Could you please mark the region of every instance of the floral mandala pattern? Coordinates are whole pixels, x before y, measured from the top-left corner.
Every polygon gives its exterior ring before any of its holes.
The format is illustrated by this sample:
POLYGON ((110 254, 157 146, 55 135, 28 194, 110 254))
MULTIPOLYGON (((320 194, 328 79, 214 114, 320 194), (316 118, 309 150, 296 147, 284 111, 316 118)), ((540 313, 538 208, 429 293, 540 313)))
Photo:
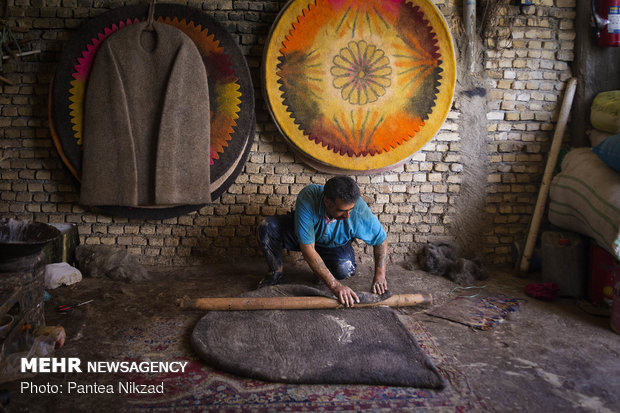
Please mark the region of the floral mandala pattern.
POLYGON ((395 165, 405 160, 424 145, 439 129, 451 107, 456 75, 453 45, 446 23, 430 0, 291 0, 283 11, 272 29, 265 56, 264 89, 272 116, 285 137, 311 163, 348 170, 371 171, 395 165))
POLYGON ((390 76, 392 72, 389 60, 384 51, 373 45, 369 45, 363 40, 358 42, 351 41, 346 48, 341 49, 339 54, 334 57, 331 72, 334 78, 333 83, 334 87, 341 90, 341 95, 343 99, 357 105, 364 105, 375 101, 385 94, 386 90, 391 84, 390 76))

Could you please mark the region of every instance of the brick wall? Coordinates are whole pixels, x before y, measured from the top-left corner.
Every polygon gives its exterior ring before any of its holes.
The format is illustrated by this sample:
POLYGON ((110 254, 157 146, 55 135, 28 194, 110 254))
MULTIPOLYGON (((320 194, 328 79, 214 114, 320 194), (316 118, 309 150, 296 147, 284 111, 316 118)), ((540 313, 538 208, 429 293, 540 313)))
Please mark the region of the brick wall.
MULTIPOLYGON (((64 46, 74 30, 99 13, 132 2, 91 0, 8 0, 17 25, 17 34, 30 48, 43 50, 40 54, 5 63, 1 74, 15 85, 0 85, 0 216, 45 222, 70 222, 78 225, 82 243, 125 246, 147 264, 172 265, 195 264, 230 256, 250 257, 259 255, 253 230, 263 216, 289 211, 303 186, 310 183, 324 183, 328 176, 308 168, 291 153, 270 117, 261 95, 259 73, 263 49, 270 27, 285 1, 251 1, 221 0, 177 2, 201 9, 224 25, 240 45, 255 77, 257 131, 249 160, 234 184, 218 200, 196 212, 171 219, 151 221, 128 219, 95 214, 78 205, 79 186, 64 167, 52 143, 47 120, 48 89, 64 46)), ((493 264, 511 264, 513 241, 524 238, 535 201, 565 82, 570 76, 574 35, 575 0, 538 0, 536 6, 521 8, 514 6, 503 9, 494 33, 484 40, 483 68, 476 76, 486 79, 488 105, 486 147, 490 171, 487 182, 482 182, 486 194, 478 211, 491 224, 482 236, 486 258, 493 264)), ((356 177, 363 196, 388 230, 392 262, 402 262, 424 242, 455 239, 458 230, 452 222, 459 213, 463 175, 469 167, 462 157, 463 129, 458 92, 453 109, 438 134, 406 164, 387 173, 356 177)), ((435 0, 456 36, 460 31, 460 3, 455 0, 435 0)), ((371 249, 360 244, 358 248, 363 260, 371 259, 371 249)))
MULTIPOLYGON (((512 241, 523 239, 534 208, 550 142, 561 103, 566 82, 571 76, 570 65, 573 59, 574 38, 575 0, 543 0, 535 2, 540 6, 523 8, 522 13, 514 18, 509 37, 502 40, 498 50, 494 50, 495 45, 492 39, 487 39, 486 72, 493 81, 494 87, 489 96, 488 130, 491 171, 489 178, 487 209, 493 217, 494 231, 489 235, 487 251, 493 252, 497 261, 504 261, 509 252, 512 241)), ((500 26, 497 31, 505 35, 506 28, 500 26)))

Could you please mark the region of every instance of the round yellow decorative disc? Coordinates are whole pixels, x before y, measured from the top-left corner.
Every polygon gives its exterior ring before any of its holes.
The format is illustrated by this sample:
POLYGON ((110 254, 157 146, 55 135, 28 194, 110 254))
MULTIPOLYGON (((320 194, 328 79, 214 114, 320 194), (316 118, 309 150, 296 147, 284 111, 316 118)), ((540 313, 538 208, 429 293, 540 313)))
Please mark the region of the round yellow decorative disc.
POLYGON ((439 12, 429 0, 292 0, 285 7, 272 28, 265 53, 263 79, 265 97, 275 123, 296 151, 322 165, 348 171, 369 172, 399 164, 406 160, 434 136, 444 122, 452 103, 456 73, 456 67, 452 39, 446 24, 439 12))

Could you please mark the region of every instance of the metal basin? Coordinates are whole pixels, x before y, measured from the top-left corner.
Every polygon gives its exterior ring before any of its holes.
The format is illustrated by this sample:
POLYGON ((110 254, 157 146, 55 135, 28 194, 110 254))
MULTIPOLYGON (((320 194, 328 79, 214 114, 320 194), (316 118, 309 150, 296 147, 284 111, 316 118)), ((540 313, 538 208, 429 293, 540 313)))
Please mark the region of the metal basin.
POLYGON ((60 235, 60 231, 56 228, 48 224, 25 221, 21 221, 10 219, 2 219, 0 222, 0 259, 10 259, 28 256, 38 254, 46 244, 60 235))

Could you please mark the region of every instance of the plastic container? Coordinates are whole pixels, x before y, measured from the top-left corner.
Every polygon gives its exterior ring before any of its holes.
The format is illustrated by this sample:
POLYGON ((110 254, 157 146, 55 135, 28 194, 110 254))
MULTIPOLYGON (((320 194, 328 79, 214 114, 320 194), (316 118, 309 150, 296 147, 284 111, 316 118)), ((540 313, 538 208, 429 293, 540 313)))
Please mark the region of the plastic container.
POLYGON ((620 279, 620 263, 611 253, 599 246, 593 240, 590 245, 589 274, 588 298, 594 304, 603 304, 611 308, 613 297, 613 290, 614 286, 620 279))
POLYGON ((554 283, 560 287, 558 294, 559 296, 579 298, 584 297, 586 289, 588 254, 588 246, 585 239, 581 235, 567 231, 545 231, 542 235, 542 278, 543 282, 550 282, 554 283))

